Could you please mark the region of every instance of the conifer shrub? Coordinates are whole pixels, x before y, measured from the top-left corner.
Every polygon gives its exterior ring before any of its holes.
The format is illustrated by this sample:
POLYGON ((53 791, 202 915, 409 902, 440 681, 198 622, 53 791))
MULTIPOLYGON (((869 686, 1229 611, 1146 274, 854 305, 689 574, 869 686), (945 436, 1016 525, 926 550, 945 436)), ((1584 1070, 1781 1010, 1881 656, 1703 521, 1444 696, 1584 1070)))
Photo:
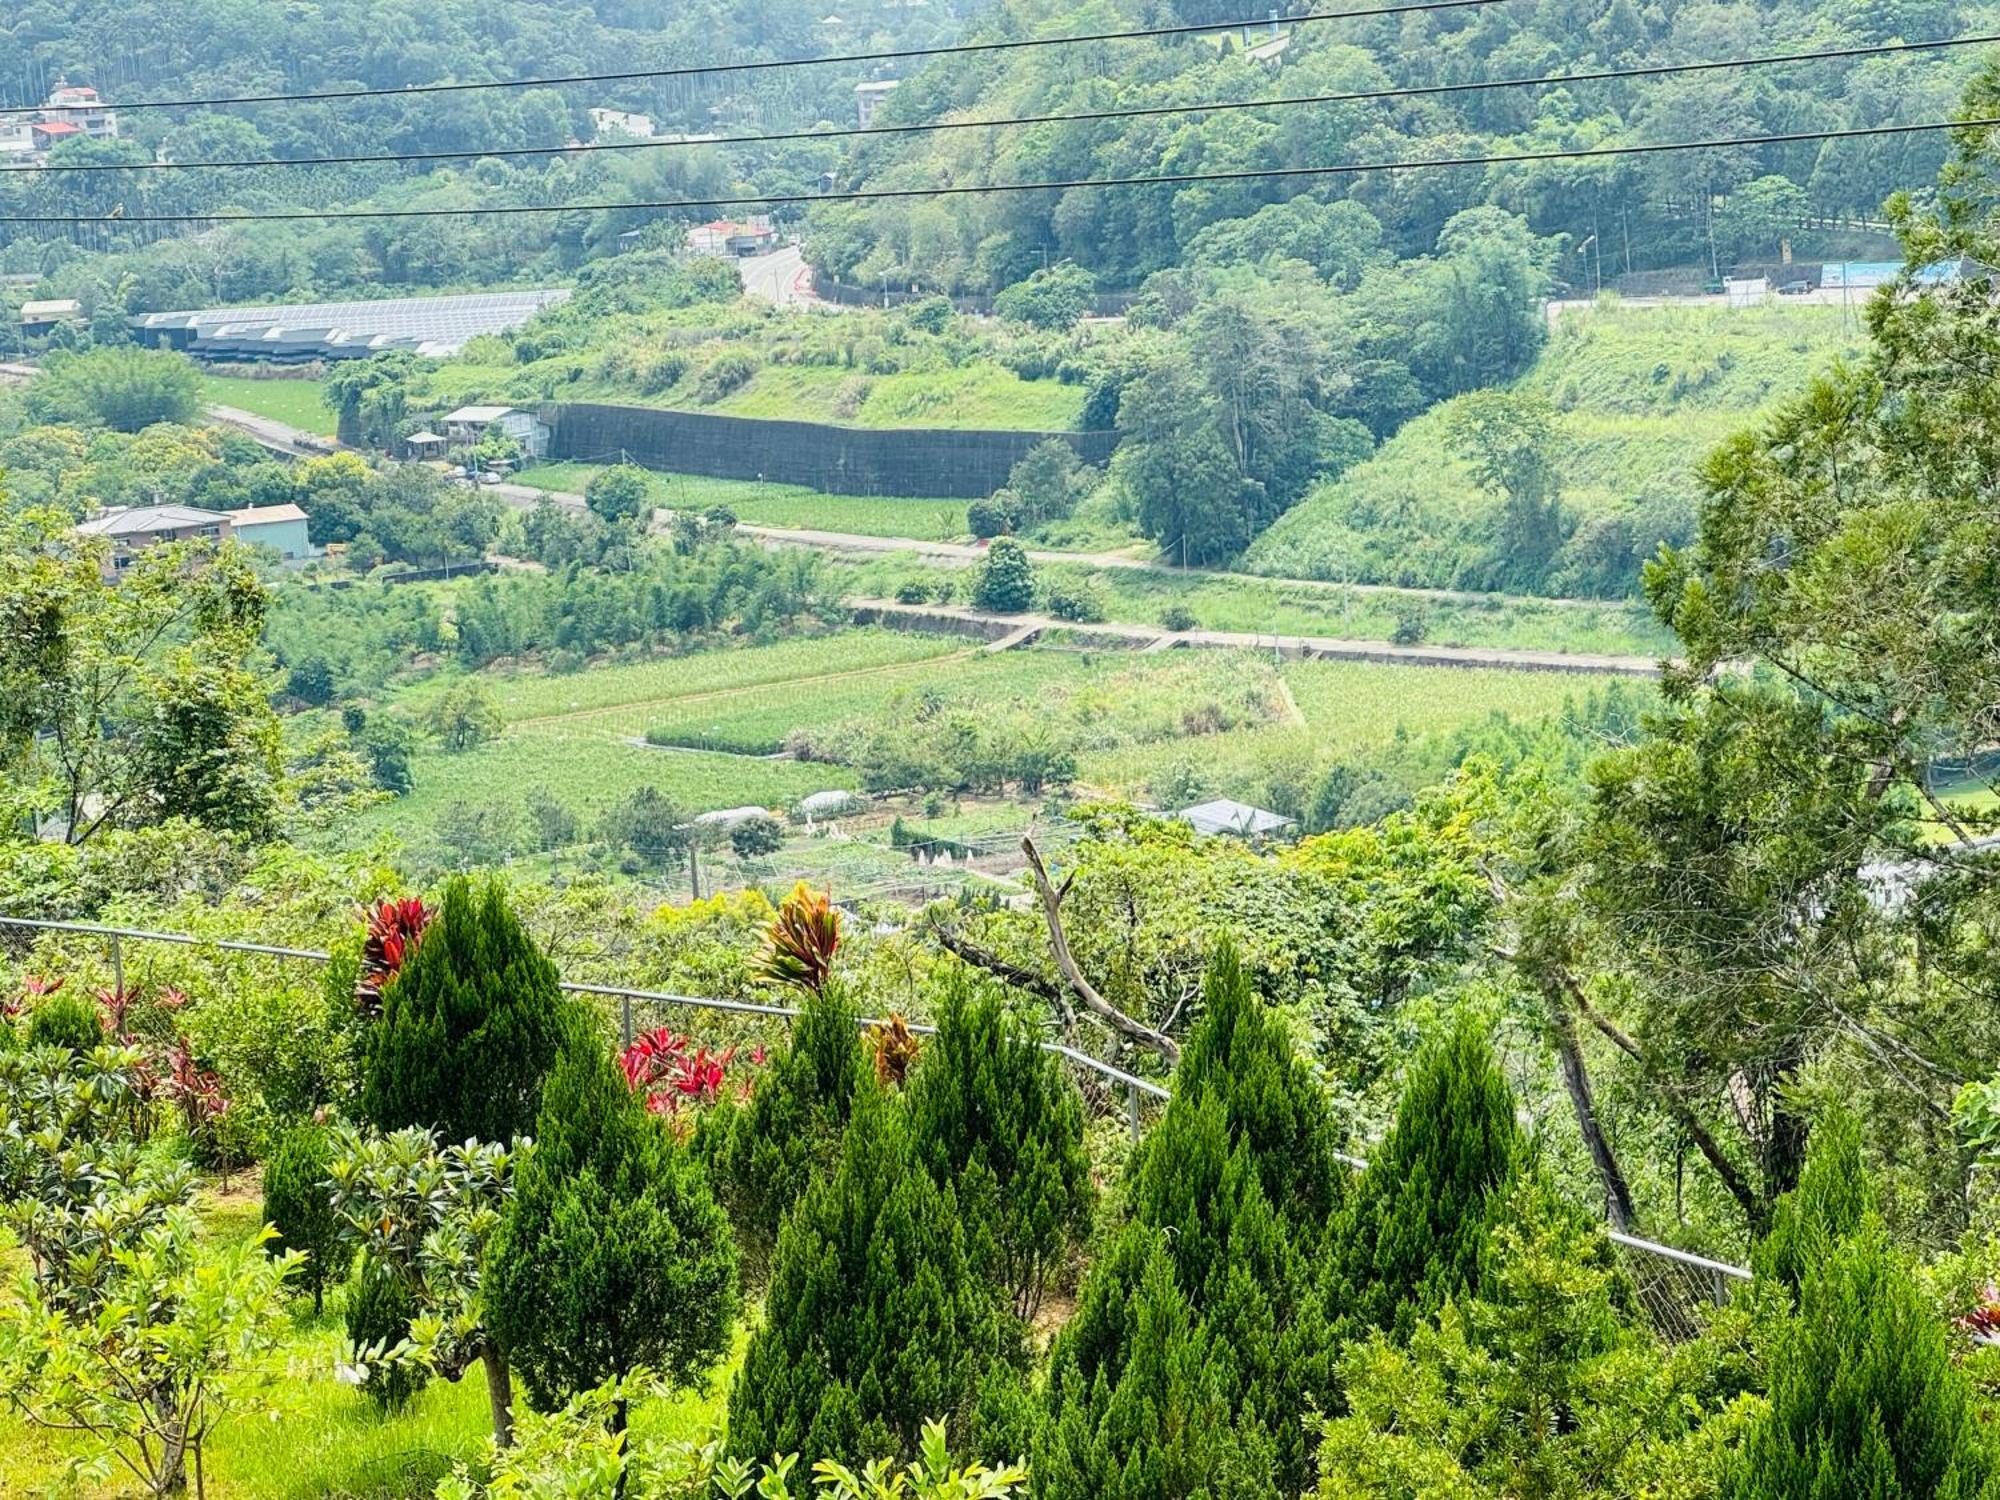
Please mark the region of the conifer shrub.
MULTIPOLYGON (((401 1279, 364 1261, 350 1280, 347 1291, 344 1319, 349 1348, 372 1353, 395 1347, 409 1336, 411 1321, 418 1311, 412 1292, 401 1279)), ((428 1381, 428 1372, 422 1364, 405 1360, 387 1361, 366 1357, 362 1389, 370 1399, 385 1410, 401 1409, 428 1381)))
POLYGON ((1525 1150, 1511 1095, 1482 1024, 1471 1015, 1461 1015, 1451 1029, 1423 1047, 1406 1082, 1391 1130, 1377 1148, 1332 1227, 1327 1259, 1327 1305, 1337 1340, 1344 1342, 1378 1329, 1406 1341, 1419 1322, 1435 1315, 1446 1299, 1478 1292, 1481 1258, 1495 1217, 1506 1199, 1525 1150))
POLYGON ((2000 1459, 1974 1408, 1971 1383, 1952 1358, 1945 1325, 1906 1257, 1891 1246, 1860 1164, 1858 1133, 1851 1121, 1834 1120, 1817 1129, 1800 1186, 1784 1198, 1757 1261, 1760 1270, 1797 1276, 1797 1306, 1776 1317, 1767 1338, 1768 1399, 1721 1487, 1726 1500, 1806 1500, 1849 1495, 1908 1500, 1921 1496, 1964 1500, 2000 1492, 2000 1459))
POLYGON ((287 1131, 266 1161, 263 1183, 263 1219, 278 1235, 267 1247, 273 1255, 296 1249, 307 1257, 294 1277, 295 1283, 312 1293, 315 1315, 323 1311, 324 1289, 332 1279, 338 1255, 336 1222, 331 1204, 329 1177, 333 1155, 330 1135, 324 1127, 308 1124, 287 1131))
POLYGON ((1258 1000, 1229 948, 1213 960, 1204 983, 1204 1010, 1175 1073, 1173 1100, 1135 1158, 1126 1187, 1130 1221, 1084 1283, 1078 1313, 1056 1338, 1034 1471, 1042 1500, 1213 1494, 1298 1494, 1308 1482, 1311 1440, 1304 1415, 1319 1403, 1331 1370, 1330 1347, 1314 1266, 1341 1183, 1325 1091, 1293 1051, 1281 1019, 1258 1000))
POLYGON ((810 1181, 833 1171, 858 1089, 873 1088, 859 1031, 858 1012, 836 984, 806 994, 788 1046, 774 1054, 747 1104, 722 1104, 702 1116, 695 1147, 709 1165, 715 1190, 727 1209, 753 1273, 760 1275, 768 1264, 784 1214, 801 1197, 810 1181))
POLYGON ((730 1449, 743 1458, 797 1451, 802 1465, 916 1454, 926 1419, 943 1419, 954 1434, 966 1434, 993 1365, 1018 1362, 1020 1348, 999 1287, 978 1272, 950 1189, 939 1185, 916 1159, 902 1100, 872 1087, 859 1090, 836 1172, 810 1184, 782 1225, 771 1267, 764 1323, 754 1334, 729 1398, 730 1449))
POLYGON ((1088 1232, 1095 1195, 1085 1149, 1082 1101, 1057 1062, 1007 1012, 1000 995, 988 987, 978 992, 961 976, 944 993, 935 1035, 927 1043, 909 1089, 908 1104, 918 1154, 937 1182, 954 1188, 963 1219, 975 1232, 975 1250, 1009 1292, 1016 1316, 1032 1322, 1052 1275, 1088 1232))
POLYGON ((24 1038, 29 1047, 58 1046, 76 1055, 86 1055, 104 1043, 105 1037, 97 1010, 89 1001, 74 993, 57 993, 43 999, 30 1013, 24 1038))
POLYGON ((489 1250, 483 1286, 488 1326, 527 1385, 531 1401, 544 1411, 642 1366, 678 1385, 694 1384, 727 1349, 738 1307, 735 1245, 700 1160, 641 1105, 606 1052, 585 1037, 564 1048, 547 1082, 533 1148, 518 1171, 514 1198, 489 1250))
POLYGON ((581 1021, 560 990, 557 970, 518 923, 495 880, 477 888, 461 877, 447 885, 441 907, 424 930, 422 942, 382 991, 382 1015, 370 1039, 361 1113, 384 1132, 422 1126, 449 1143, 475 1139, 500 1144, 533 1132, 543 1083, 566 1033, 581 1021))

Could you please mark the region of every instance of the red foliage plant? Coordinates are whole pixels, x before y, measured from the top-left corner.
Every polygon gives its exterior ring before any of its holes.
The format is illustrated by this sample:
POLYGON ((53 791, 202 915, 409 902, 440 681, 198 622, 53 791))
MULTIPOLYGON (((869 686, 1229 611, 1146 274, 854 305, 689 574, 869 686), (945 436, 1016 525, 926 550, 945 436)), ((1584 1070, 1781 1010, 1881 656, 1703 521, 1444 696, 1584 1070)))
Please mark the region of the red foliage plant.
POLYGON ((817 994, 826 986, 841 939, 839 911, 832 906, 829 893, 815 893, 801 880, 781 904, 766 933, 764 946, 754 961, 754 968, 767 981, 817 994))
MULTIPOLYGON (((729 1085, 729 1070, 737 1055, 734 1047, 715 1052, 664 1026, 638 1037, 618 1058, 629 1088, 645 1094, 645 1107, 654 1114, 678 1117, 684 1108, 700 1108, 717 1102, 729 1085)), ((748 1077, 737 1080, 738 1095, 747 1097, 752 1085, 748 1077)), ((764 1061, 761 1047, 747 1058, 753 1066, 764 1061)))
POLYGON ((384 900, 365 912, 366 932, 355 988, 356 1010, 370 1019, 380 1017, 382 991, 414 952, 433 913, 419 897, 395 901, 384 900))

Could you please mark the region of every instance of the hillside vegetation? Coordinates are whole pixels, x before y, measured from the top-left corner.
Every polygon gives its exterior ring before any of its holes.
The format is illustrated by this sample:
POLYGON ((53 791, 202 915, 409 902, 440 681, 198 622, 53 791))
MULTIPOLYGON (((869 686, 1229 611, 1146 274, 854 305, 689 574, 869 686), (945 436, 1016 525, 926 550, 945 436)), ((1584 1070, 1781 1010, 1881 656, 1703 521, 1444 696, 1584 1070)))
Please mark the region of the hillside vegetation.
POLYGON ((1465 419, 1482 396, 1453 398, 1414 418, 1367 461, 1314 489, 1259 537, 1245 555, 1248 569, 1276 576, 1472 589, 1527 587, 1550 593, 1619 596, 1636 587, 1638 568, 1663 542, 1684 543, 1694 532, 1694 468, 1709 450, 1811 374, 1858 350, 1863 337, 1856 318, 1832 307, 1780 306, 1760 310, 1630 307, 1611 304, 1565 314, 1536 363, 1511 388, 1523 401, 1547 411, 1549 431, 1523 455, 1548 462, 1557 535, 1537 577, 1524 577, 1509 552, 1509 496, 1504 485, 1481 484, 1465 419))

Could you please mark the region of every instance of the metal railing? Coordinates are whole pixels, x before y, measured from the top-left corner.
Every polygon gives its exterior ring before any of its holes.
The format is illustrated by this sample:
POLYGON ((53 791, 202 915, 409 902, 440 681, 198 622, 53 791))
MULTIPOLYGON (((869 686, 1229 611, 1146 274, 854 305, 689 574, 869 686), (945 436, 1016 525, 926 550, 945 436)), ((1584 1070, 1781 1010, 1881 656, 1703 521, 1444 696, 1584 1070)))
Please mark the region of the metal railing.
MULTIPOLYGON (((124 989, 123 943, 127 940, 197 947, 320 964, 330 963, 332 955, 324 951, 92 923, 24 918, 0 914, 0 926, 101 937, 107 940, 115 985, 124 989)), ((619 1000, 622 1043, 629 1047, 636 1036, 634 1004, 667 1005, 780 1020, 790 1023, 801 1014, 796 1007, 563 980, 560 987, 567 993, 619 1000)), ((1166 1088, 1065 1044, 1043 1041, 1039 1047, 1125 1091, 1129 1124, 1135 1140, 1139 1132, 1142 1097, 1166 1102, 1171 1096, 1166 1088)), ((935 1035, 935 1026, 906 1022, 912 1032, 935 1035)), ((861 1027, 879 1025, 880 1018, 861 1017, 861 1027)))
MULTIPOLYGON (((1702 1306, 1720 1306, 1728 1300, 1729 1283, 1753 1279, 1749 1269, 1618 1231, 1606 1232, 1612 1243, 1648 1258, 1648 1273, 1638 1277, 1640 1298, 1663 1332, 1683 1333, 1697 1326, 1702 1306)), ((0 914, 0 926, 102 937, 107 940, 116 986, 124 988, 123 941, 128 940, 197 947, 320 964, 332 961, 325 951, 90 923, 24 918, 0 914)), ((802 1013, 795 1007, 564 980, 560 986, 567 993, 619 1000, 622 1039, 628 1047, 636 1035, 634 1002, 794 1021, 802 1013)), ((1125 1090, 1131 1136, 1139 1138, 1141 1097, 1164 1102, 1172 1097, 1168 1088, 1125 1071, 1066 1044, 1046 1041, 1037 1044, 1044 1050, 1125 1090)), ((1349 1153, 1335 1153, 1337 1160, 1355 1171, 1366 1170, 1367 1160, 1349 1153)), ((913 1033, 935 1035, 935 1025, 906 1022, 913 1033)), ((878 1018, 862 1017, 862 1027, 879 1024, 878 1018)))

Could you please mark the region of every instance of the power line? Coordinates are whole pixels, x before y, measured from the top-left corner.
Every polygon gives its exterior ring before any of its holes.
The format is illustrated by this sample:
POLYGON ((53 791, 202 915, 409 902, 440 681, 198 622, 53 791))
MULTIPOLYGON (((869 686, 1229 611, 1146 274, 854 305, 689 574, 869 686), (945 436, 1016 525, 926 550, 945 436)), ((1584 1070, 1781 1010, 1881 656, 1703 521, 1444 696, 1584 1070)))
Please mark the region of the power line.
POLYGON ((1356 175, 1373 172, 1495 166, 1910 135, 1927 132, 2000 126, 2000 116, 1658 143, 1535 151, 1497 155, 1193 172, 1132 177, 948 185, 900 189, 865 189, 842 193, 749 194, 714 198, 618 202, 232 213, 126 214, 120 210, 98 215, 0 214, 0 224, 66 225, 206 224, 482 217, 629 210, 664 212, 723 208, 859 202, 1023 192, 1047 192, 1356 175))
POLYGON ((1956 38, 1880 44, 1795 53, 1653 65, 1568 74, 1447 83, 1255 100, 1238 100, 977 120, 948 120, 836 130, 800 130, 664 140, 627 140, 558 146, 402 152, 285 159, 252 159, 188 162, 92 163, 0 168, 0 178, 15 173, 87 173, 377 165, 510 158, 550 157, 716 145, 766 144, 805 141, 826 142, 942 131, 1093 122, 1438 96, 1519 87, 1554 86, 1866 58, 2000 43, 2000 32, 1956 38))
POLYGON ((1042 47, 1171 37, 1333 21, 1486 7, 1505 0, 1417 0, 1411 3, 1345 11, 1307 12, 1287 17, 1267 14, 1230 20, 1042 38, 1021 38, 959 43, 859 53, 707 64, 525 79, 423 84, 398 89, 358 88, 295 94, 242 95, 170 100, 103 103, 100 107, 123 111, 214 108, 280 103, 310 103, 372 98, 392 99, 431 94, 681 78, 820 65, 881 63, 932 57, 1012 51, 1042 47))

